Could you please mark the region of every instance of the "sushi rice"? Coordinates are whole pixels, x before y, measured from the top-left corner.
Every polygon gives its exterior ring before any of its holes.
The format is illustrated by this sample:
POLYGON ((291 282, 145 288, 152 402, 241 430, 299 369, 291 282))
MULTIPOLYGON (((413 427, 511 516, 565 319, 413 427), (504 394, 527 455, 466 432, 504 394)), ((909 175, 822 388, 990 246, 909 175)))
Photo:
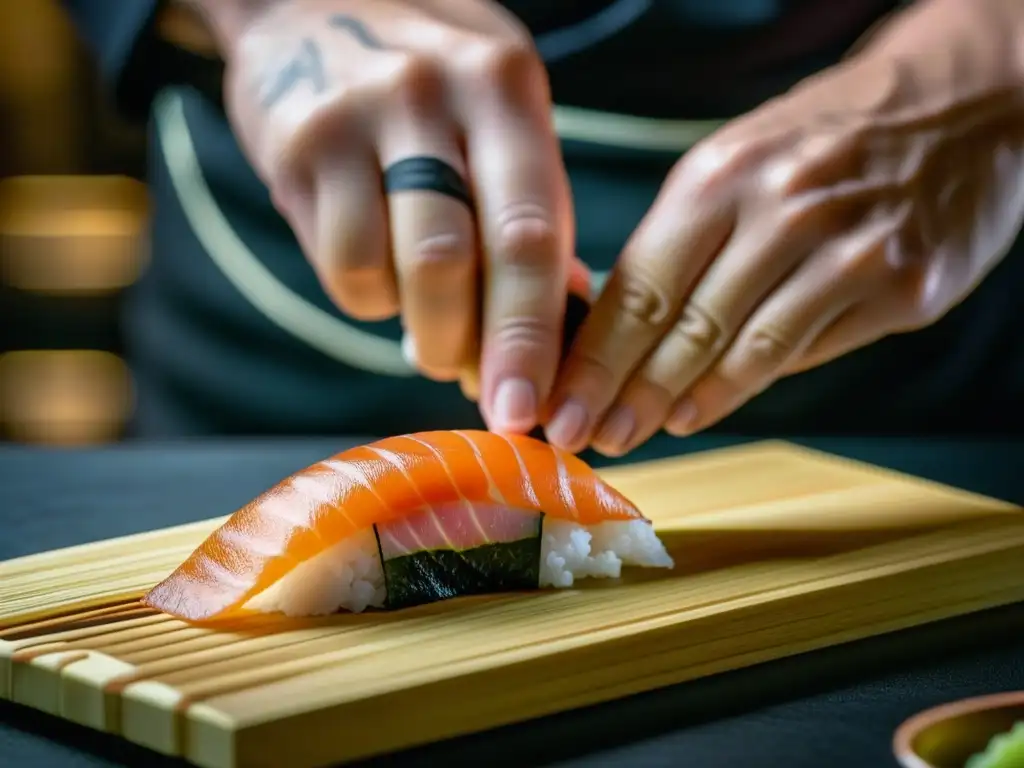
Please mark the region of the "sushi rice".
MULTIPOLYGON (((383 569, 373 528, 367 528, 301 563, 282 578, 249 600, 245 607, 250 610, 296 616, 324 615, 343 610, 358 613, 370 607, 384 608, 387 596, 383 569)), ((543 522, 541 549, 539 587, 568 588, 582 578, 619 578, 622 565, 631 566, 671 568, 673 561, 649 522, 643 520, 607 521, 588 526, 547 516, 543 522)))

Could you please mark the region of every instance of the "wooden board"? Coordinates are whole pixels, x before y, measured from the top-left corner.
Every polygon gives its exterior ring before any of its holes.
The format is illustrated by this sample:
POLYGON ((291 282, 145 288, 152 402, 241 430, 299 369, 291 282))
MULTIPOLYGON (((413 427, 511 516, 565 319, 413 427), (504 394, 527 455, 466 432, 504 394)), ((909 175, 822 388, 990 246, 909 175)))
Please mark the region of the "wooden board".
POLYGON ((649 514, 679 564, 673 572, 632 572, 619 583, 596 582, 573 589, 457 600, 399 612, 336 616, 304 621, 250 620, 217 632, 196 628, 140 606, 136 598, 180 562, 221 520, 215 520, 0 562, 0 696, 212 768, 240 766, 314 766, 379 753, 542 715, 977 610, 1024 600, 1024 511, 1019 507, 781 443, 762 443, 606 471, 604 475, 649 514))

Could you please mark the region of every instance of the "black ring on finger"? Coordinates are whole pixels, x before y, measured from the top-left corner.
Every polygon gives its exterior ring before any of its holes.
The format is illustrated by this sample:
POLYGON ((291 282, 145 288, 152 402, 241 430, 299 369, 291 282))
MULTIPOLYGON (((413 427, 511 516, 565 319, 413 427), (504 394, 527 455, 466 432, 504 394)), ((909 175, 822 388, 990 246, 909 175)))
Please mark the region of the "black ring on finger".
POLYGON ((453 167, 441 159, 429 156, 415 156, 398 161, 384 170, 383 179, 385 193, 390 194, 401 191, 432 191, 453 198, 472 208, 472 201, 467 184, 453 167))

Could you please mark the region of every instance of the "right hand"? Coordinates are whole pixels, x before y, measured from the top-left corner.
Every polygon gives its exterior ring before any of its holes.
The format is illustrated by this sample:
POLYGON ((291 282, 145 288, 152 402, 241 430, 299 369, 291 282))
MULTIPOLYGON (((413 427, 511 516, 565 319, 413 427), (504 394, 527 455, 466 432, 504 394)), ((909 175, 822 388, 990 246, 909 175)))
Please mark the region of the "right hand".
POLYGON ((360 320, 381 320, 400 315, 422 373, 436 380, 455 381, 479 365, 479 401, 491 429, 524 433, 534 427, 556 374, 566 293, 574 266, 574 229, 569 188, 550 114, 550 95, 545 71, 525 28, 491 0, 307 0, 299 2, 201 1, 227 63, 226 100, 232 126, 247 156, 271 192, 275 206, 288 221, 326 292, 342 311, 360 320), (464 176, 476 209, 437 193, 410 191, 384 196, 381 170, 404 158, 425 155, 442 159, 464 176))

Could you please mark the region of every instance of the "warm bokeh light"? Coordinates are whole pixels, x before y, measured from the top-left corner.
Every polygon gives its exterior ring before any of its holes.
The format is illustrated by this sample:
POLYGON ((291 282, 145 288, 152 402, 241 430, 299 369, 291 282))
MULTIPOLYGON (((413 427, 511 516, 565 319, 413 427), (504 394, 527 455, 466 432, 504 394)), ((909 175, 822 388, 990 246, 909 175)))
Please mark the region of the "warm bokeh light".
POLYGON ((129 369, 122 359, 110 353, 90 350, 14 351, 0 356, 0 415, 9 438, 19 442, 76 445, 117 440, 132 409, 133 394, 129 369))
POLYGON ((147 215, 146 189, 140 182, 125 177, 53 176, 14 177, 0 183, 0 254, 2 258, 3 280, 10 287, 38 293, 89 295, 109 293, 122 289, 136 280, 145 262, 145 234, 147 215))
POLYGON ((81 151, 81 111, 85 101, 81 97, 82 68, 73 27, 57 0, 4 0, 0 6, 0 130, 5 146, 0 147, 0 166, 35 173, 59 173, 74 165, 75 158, 81 151), (6 152, 16 156, 3 163, 2 155, 6 152))

